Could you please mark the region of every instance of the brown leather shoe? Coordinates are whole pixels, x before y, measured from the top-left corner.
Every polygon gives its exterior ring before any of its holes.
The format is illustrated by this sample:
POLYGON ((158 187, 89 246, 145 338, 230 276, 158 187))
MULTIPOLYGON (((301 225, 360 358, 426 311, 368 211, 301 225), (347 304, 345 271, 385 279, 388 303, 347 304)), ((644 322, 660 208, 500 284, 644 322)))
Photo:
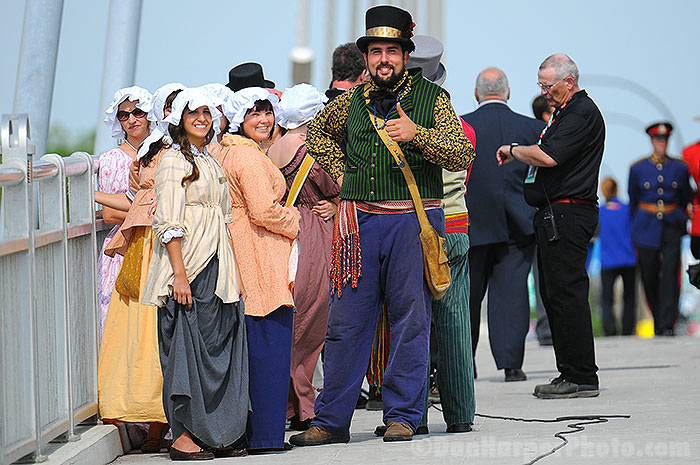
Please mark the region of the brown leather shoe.
POLYGON ((413 437, 414 433, 413 429, 407 424, 402 422, 389 422, 385 433, 383 437, 383 442, 404 441, 411 441, 413 437))
POLYGON ((336 443, 347 443, 350 439, 350 435, 335 435, 322 429, 316 425, 312 425, 307 431, 290 436, 289 441, 292 444, 296 446, 311 446, 336 443))

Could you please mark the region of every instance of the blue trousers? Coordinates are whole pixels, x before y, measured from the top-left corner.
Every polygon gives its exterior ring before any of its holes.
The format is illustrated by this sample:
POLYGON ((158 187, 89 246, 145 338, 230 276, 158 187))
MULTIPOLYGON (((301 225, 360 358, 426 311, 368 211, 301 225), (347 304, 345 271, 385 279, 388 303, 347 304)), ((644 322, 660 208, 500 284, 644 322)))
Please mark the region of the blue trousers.
POLYGON ((283 306, 264 317, 245 316, 248 344, 249 366, 249 392, 251 408, 246 430, 247 448, 252 449, 283 448, 290 374, 293 313, 293 307, 283 306))
MULTIPOLYGON (((380 215, 358 212, 358 219, 362 257, 362 274, 357 288, 352 288, 349 282, 343 289, 342 297, 332 296, 324 353, 324 387, 315 404, 315 418, 311 423, 338 436, 348 434, 351 420, 368 363, 377 320, 385 300, 387 304, 391 338, 390 353, 386 368, 382 391, 384 409, 383 416, 384 422, 396 421, 406 423, 415 430, 423 415, 429 357, 430 316, 432 299, 424 278, 422 250, 419 240, 420 227, 415 213, 380 215)), ((427 210, 428 219, 438 232, 444 235, 444 216, 441 209, 427 210)))

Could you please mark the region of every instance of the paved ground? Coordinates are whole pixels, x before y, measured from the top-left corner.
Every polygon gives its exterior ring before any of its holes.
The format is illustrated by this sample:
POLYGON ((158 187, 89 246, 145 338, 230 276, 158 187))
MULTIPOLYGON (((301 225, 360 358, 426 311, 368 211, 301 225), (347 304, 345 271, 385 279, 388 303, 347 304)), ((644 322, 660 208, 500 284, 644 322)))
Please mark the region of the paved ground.
MULTIPOLYGON (((496 371, 487 344, 480 344, 477 359, 479 378, 476 382, 477 412, 490 415, 550 419, 564 416, 630 414, 630 419, 612 419, 606 423, 586 426, 584 431, 568 436, 569 443, 553 455, 542 459, 538 464, 700 464, 700 401, 700 337, 657 338, 648 340, 618 337, 595 340, 600 369, 601 394, 598 398, 566 400, 541 400, 532 396, 533 386, 554 377, 554 358, 551 348, 538 346, 536 342, 528 342, 524 368, 528 375, 528 381, 505 384, 503 374, 496 371)), ((567 429, 567 423, 526 423, 476 417, 473 433, 447 434, 439 410, 430 408, 430 434, 405 443, 384 443, 372 434, 374 427, 381 422, 381 412, 356 411, 351 430, 352 435, 350 444, 299 448, 284 453, 215 460, 216 464, 237 463, 297 465, 320 464, 378 464, 394 462, 409 464, 493 464, 525 464, 562 443, 554 434, 567 429)), ((129 454, 114 461, 120 465, 164 463, 169 460, 165 454, 147 455, 129 454)))

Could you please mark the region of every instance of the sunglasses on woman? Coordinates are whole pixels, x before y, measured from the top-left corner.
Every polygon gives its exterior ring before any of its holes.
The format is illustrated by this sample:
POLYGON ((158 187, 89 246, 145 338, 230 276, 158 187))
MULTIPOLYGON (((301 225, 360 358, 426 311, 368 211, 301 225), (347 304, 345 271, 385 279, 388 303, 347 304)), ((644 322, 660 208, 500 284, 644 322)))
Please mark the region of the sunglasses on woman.
POLYGON ((137 108, 130 112, 124 111, 122 110, 117 112, 117 119, 120 121, 127 121, 129 118, 132 114, 135 118, 140 119, 146 116, 147 114, 146 112, 138 108, 137 108))

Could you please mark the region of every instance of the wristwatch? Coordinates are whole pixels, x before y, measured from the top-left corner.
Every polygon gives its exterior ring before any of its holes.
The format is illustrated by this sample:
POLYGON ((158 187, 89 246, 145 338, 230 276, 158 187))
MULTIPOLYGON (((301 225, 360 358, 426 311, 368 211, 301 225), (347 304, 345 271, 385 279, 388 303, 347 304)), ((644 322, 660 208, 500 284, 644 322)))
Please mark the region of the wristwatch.
POLYGON ((513 149, 514 147, 520 145, 517 143, 511 143, 509 153, 510 151, 510 156, 514 158, 515 159, 513 152, 513 149))

